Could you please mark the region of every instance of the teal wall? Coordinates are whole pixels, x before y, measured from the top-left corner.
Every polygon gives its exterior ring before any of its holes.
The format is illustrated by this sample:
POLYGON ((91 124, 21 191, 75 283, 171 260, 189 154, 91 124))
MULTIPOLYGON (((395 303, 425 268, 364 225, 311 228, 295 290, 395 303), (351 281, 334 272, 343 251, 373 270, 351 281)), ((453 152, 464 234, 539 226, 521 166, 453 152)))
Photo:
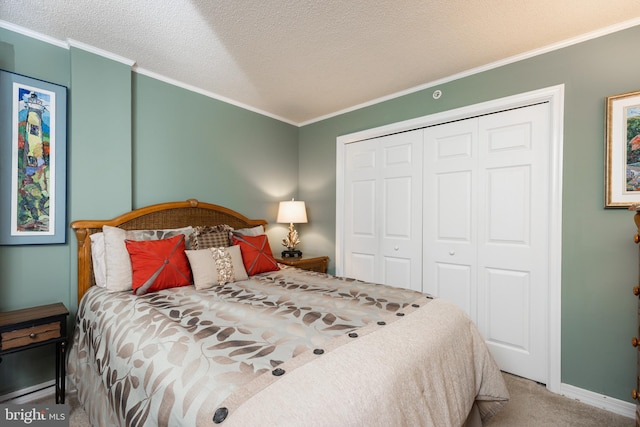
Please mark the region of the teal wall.
POLYGON ((69 209, 69 219, 110 218, 130 210, 133 202, 132 197, 132 73, 129 65, 118 62, 72 47, 69 53, 71 67, 70 104, 70 137, 68 143, 69 150, 68 187, 70 200, 69 209))
POLYGON ((275 221, 277 205, 274 201, 296 196, 298 168, 297 127, 162 82, 143 75, 133 74, 133 106, 136 125, 133 130, 133 192, 137 207, 169 200, 180 200, 192 197, 229 207, 249 216, 275 221))
MULTIPOLYGON (((627 401, 634 382, 636 352, 629 344, 636 331, 637 301, 630 292, 638 280, 637 248, 632 239, 635 232, 630 211, 603 209, 604 141, 604 97, 640 89, 640 60, 635 43, 640 37, 640 27, 636 27, 437 86, 444 94, 437 102, 430 96, 435 87, 360 109, 299 128, 131 71, 130 66, 74 47, 68 49, 40 41, 0 28, 0 68, 69 87, 68 193, 67 220, 110 217, 149 204, 193 197, 233 208, 249 216, 274 221, 278 201, 294 196, 307 202, 310 223, 299 226, 305 253, 335 254, 335 189, 336 137, 345 134, 554 85, 565 84, 562 283, 562 383, 627 401)), ((74 314, 76 307, 75 238, 68 232, 67 244, 48 246, 0 246, 0 310, 9 310, 62 300, 74 314)), ((54 378, 52 352, 47 349, 7 357, 0 363, 0 395, 54 378)), ((277 248, 282 228, 274 224, 270 229, 272 247, 277 248)))
MULTIPOLYGON (((130 63, 106 58, 77 47, 68 48, 37 40, 0 27, 0 69, 40 79, 69 87, 68 120, 67 223, 79 219, 107 219, 133 209, 155 203, 193 198, 230 207, 252 218, 264 218, 274 223, 278 201, 297 196, 298 168, 298 127, 132 72, 130 63)), ((66 244, 37 246, 0 246, 0 311, 11 310, 59 301, 68 307, 73 317, 77 308, 76 295, 76 239, 69 230, 66 244)), ((53 346, 6 356, 0 364, 0 396, 51 380, 54 376, 53 346)), ((274 224, 268 227, 273 247, 278 248, 278 237, 286 232, 286 227, 274 224)))
POLYGON ((640 38, 639 26, 497 68, 301 127, 299 144, 300 162, 299 197, 308 202, 308 209, 313 218, 303 231, 306 242, 320 252, 335 254, 336 137, 350 133, 559 84, 565 84, 565 105, 563 179, 562 292, 562 343, 561 382, 630 402, 630 390, 635 388, 636 350, 631 347, 630 340, 637 332, 637 300, 630 291, 638 281, 638 249, 632 240, 635 232, 632 213, 625 210, 603 209, 605 117, 605 96, 640 90, 640 57, 637 53, 637 42, 640 38), (431 97, 435 89, 441 89, 444 95, 436 101, 431 97))

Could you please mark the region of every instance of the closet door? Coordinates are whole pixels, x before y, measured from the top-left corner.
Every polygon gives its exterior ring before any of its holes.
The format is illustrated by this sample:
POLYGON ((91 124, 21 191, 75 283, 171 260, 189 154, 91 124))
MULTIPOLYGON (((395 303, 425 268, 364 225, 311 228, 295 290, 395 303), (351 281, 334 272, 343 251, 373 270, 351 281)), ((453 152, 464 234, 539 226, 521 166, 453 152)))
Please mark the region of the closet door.
POLYGON ((479 118, 479 134, 480 191, 478 215, 478 270, 478 324, 493 355, 502 370, 545 383, 548 378, 547 368, 549 253, 549 189, 550 153, 549 104, 541 104, 479 118))
POLYGON ((424 210, 424 274, 423 284, 425 291, 453 302, 465 310, 478 326, 501 369, 527 378, 547 383, 547 322, 549 230, 549 105, 540 104, 428 128, 425 133, 424 210))
POLYGON ((422 129, 348 144, 345 152, 344 275, 362 280, 418 290, 421 290, 422 271, 421 267, 422 253, 421 204, 422 190, 422 129))
POLYGON ((474 321, 477 314, 477 237, 478 183, 477 160, 478 139, 477 118, 462 121, 435 126, 425 130, 424 167, 424 246, 423 287, 424 291, 454 303, 467 312, 474 321))

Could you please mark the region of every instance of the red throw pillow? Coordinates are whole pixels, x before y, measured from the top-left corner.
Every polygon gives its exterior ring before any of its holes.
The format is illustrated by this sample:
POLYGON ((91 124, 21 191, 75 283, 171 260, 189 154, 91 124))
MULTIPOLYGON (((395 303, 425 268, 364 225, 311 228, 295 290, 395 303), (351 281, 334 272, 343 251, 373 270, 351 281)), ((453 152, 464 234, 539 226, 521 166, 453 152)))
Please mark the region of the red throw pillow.
POLYGON ((234 245, 239 245, 240 247, 244 265, 248 275, 251 276, 262 272, 275 271, 280 269, 272 254, 267 235, 262 235, 256 236, 234 235, 232 239, 234 245))
POLYGON ((188 260, 185 251, 185 237, 183 233, 167 239, 143 241, 124 240, 130 256, 132 267, 132 285, 134 294, 139 295, 174 287, 185 286, 192 284, 192 278, 188 260))

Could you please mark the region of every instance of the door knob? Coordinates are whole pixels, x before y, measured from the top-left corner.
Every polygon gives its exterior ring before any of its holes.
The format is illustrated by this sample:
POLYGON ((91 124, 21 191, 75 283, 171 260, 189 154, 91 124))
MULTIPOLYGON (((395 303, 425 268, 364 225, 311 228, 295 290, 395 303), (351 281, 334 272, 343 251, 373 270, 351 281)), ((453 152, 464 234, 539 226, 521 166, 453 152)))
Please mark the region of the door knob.
POLYGON ((453 256, 455 255, 455 251, 454 250, 450 250, 449 253, 449 255, 453 256))
POLYGON ((399 250, 399 246, 394 246, 394 250, 397 251, 399 250))

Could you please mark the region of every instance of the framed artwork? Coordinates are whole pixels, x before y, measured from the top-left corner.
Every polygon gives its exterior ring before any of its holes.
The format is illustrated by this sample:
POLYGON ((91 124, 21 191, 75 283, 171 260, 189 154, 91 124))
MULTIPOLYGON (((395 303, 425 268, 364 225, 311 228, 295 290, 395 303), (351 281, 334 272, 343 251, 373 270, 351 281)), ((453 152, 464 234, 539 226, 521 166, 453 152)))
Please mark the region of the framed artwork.
POLYGON ((640 203, 640 90, 623 94, 606 97, 606 151, 605 174, 605 208, 627 208, 640 203))
POLYGON ((67 87, 0 70, 0 245, 49 244, 66 243, 66 197, 67 87))

